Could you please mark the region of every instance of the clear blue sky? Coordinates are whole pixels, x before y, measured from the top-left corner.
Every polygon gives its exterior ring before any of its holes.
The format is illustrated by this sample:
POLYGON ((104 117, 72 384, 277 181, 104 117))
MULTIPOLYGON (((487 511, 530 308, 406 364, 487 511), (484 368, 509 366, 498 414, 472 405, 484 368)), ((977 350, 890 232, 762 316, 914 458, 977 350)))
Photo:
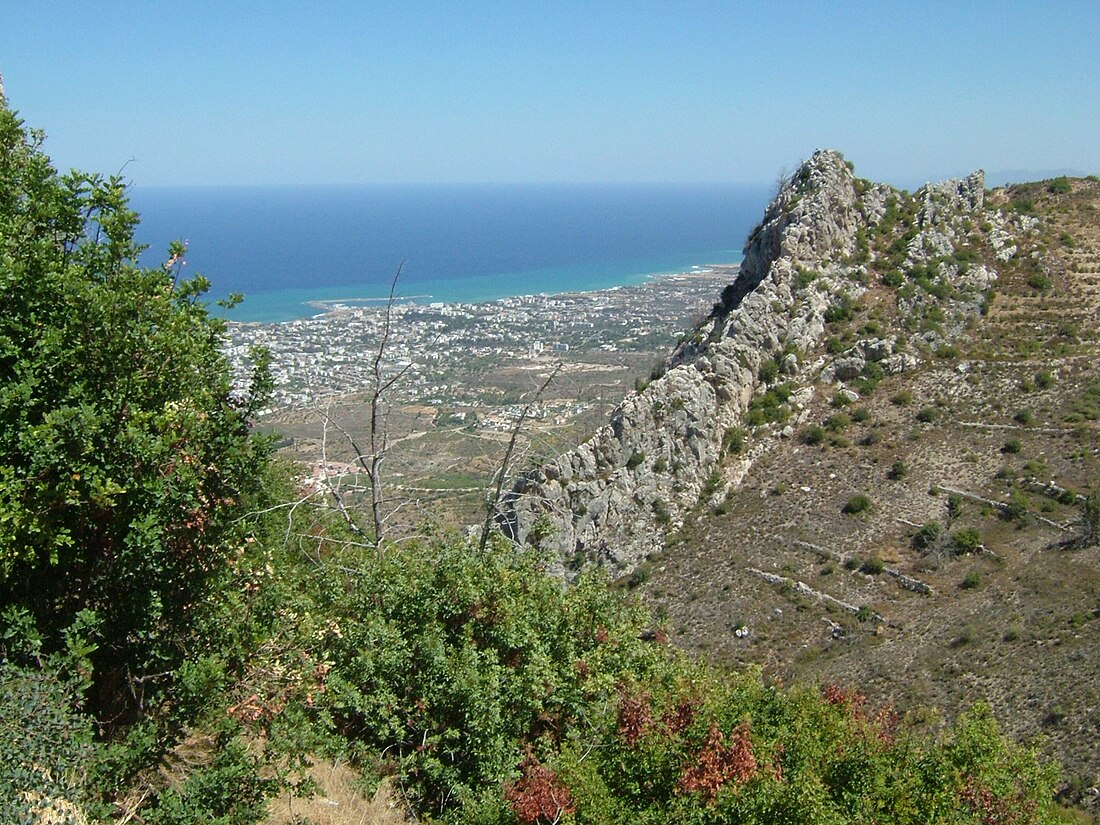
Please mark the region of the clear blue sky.
POLYGON ((10 105, 48 135, 47 149, 58 165, 112 173, 133 157, 125 172, 139 184, 607 181, 769 181, 819 147, 841 148, 863 176, 907 185, 983 167, 988 170, 1100 172, 1100 1, 1080 2, 893 2, 694 2, 569 2, 456 2, 315 2, 7 0, 0 16, 0 67, 10 105))

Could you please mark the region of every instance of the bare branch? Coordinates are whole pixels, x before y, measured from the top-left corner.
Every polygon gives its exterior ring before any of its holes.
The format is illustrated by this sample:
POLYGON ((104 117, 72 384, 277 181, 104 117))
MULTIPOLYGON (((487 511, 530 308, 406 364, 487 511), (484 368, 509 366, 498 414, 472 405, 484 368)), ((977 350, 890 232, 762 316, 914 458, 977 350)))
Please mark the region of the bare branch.
POLYGON ((511 437, 500 466, 497 471, 495 488, 492 496, 486 499, 486 514, 479 545, 480 551, 484 552, 488 542, 494 514, 500 501, 510 462, 520 433, 524 423, 535 404, 539 402, 543 394, 556 377, 563 367, 564 361, 559 361, 531 400, 524 408, 512 430, 511 437))

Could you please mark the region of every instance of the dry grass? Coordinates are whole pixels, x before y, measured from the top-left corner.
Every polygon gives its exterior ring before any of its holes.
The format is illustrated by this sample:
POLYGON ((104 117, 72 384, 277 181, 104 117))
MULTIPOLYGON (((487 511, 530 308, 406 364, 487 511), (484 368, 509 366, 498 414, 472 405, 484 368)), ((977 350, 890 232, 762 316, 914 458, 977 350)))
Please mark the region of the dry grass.
POLYGON ((398 792, 388 782, 384 782, 372 798, 367 798, 357 789, 357 775, 347 764, 326 762, 315 763, 307 774, 316 783, 317 793, 310 799, 296 798, 287 793, 272 802, 265 825, 296 825, 305 821, 315 825, 403 825, 416 821, 409 813, 398 792))

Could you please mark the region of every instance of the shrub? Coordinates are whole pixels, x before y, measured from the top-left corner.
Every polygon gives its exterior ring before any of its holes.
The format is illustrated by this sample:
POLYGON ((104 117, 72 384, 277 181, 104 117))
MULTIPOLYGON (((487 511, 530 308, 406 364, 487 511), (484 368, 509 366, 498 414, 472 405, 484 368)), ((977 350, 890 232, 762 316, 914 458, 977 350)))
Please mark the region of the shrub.
POLYGON ((826 419, 825 428, 832 432, 842 432, 850 425, 851 421, 850 417, 846 414, 842 412, 838 412, 831 415, 826 419))
POLYGON ((741 427, 734 426, 727 429, 723 436, 723 446, 725 451, 734 454, 739 454, 743 450, 746 435, 745 430, 741 427))
POLYGON ((626 463, 626 468, 630 470, 636 469, 638 467, 645 461, 645 453, 641 451, 633 451, 626 463))
POLYGON ((1063 176, 1058 178, 1053 179, 1048 186, 1048 191, 1053 194, 1068 194, 1071 190, 1071 186, 1067 177, 1063 176))
POLYGON ((1086 497, 1082 507, 1082 515, 1081 519, 1082 527, 1081 536, 1079 542, 1082 546, 1089 546, 1100 543, 1100 488, 1093 491, 1086 497))
POLYGON ((946 360, 958 358, 960 353, 955 346, 949 344, 945 344, 936 349, 935 354, 937 357, 946 360))
POLYGON ((907 389, 901 389, 894 394, 890 399, 892 404, 899 406, 904 406, 910 404, 913 399, 913 395, 911 391, 907 389))
POLYGON ((859 423, 864 423, 870 420, 871 416, 871 411, 866 407, 860 406, 852 409, 850 413, 852 421, 859 423))
POLYGON ((1033 421, 1033 414, 1030 410, 1025 408, 1017 411, 1014 415, 1014 420, 1018 423, 1024 426, 1029 426, 1033 421))
POLYGON ((936 420, 938 413, 934 407, 923 407, 915 415, 916 420, 922 423, 931 423, 936 420))
POLYGON ((913 545, 915 549, 922 550, 929 550, 935 548, 939 543, 943 534, 943 528, 941 524, 937 522, 928 522, 921 526, 913 538, 913 545))
POLYGON ((856 303, 848 294, 842 294, 827 308, 824 314, 824 321, 828 324, 832 324, 844 322, 853 319, 856 313, 856 303))
POLYGON ((981 579, 980 574, 975 571, 969 571, 960 584, 961 589, 977 589, 981 584, 981 579))
POLYGON ((818 425, 809 425, 801 430, 799 437, 803 443, 813 446, 820 445, 825 439, 826 432, 824 428, 818 425))
POLYGON ((977 551, 981 545, 981 540, 979 532, 976 529, 968 527, 969 528, 962 528, 954 532, 951 537, 952 546, 955 553, 960 554, 968 554, 977 551))
POLYGON ((850 515, 862 513, 868 511, 872 505, 870 498, 864 494, 857 494, 850 497, 845 504, 843 508, 843 512, 850 515))
POLYGON ((1052 288, 1053 282, 1050 277, 1042 274, 1037 273, 1032 275, 1028 279, 1028 285, 1036 290, 1045 292, 1052 288))
POLYGON ((760 367, 758 371, 758 379, 763 383, 770 383, 778 377, 779 371, 779 366, 773 359, 767 359, 760 367))
POLYGON ((1008 502, 1002 511, 1002 517, 1006 520, 1011 521, 1015 521, 1023 523, 1027 520, 1030 507, 1030 503, 1026 496, 1020 490, 1014 490, 1011 494, 1008 502))
POLYGON ((1015 454, 1019 453, 1022 447, 1021 440, 1014 438, 1006 441, 1001 448, 1001 453, 1006 454, 1015 454))
POLYGON ((83 782, 93 751, 93 729, 91 720, 73 710, 79 695, 50 667, 42 668, 37 665, 19 667, 9 662, 0 661, 0 821, 13 823, 46 821, 32 815, 34 804, 29 794, 56 801, 58 810, 63 804, 80 806, 84 798, 83 782))
MULTIPOLYGON (((244 517, 262 491, 271 445, 250 433, 249 419, 272 388, 265 355, 258 353, 250 392, 236 393, 222 346, 226 324, 210 316, 202 297, 209 283, 200 277, 179 280, 185 248, 176 242, 164 267, 142 268, 134 232, 139 218, 128 207, 124 180, 74 172, 59 177, 39 148, 40 135, 28 134, 10 111, 0 103, 0 342, 0 421, 0 600, 0 604, 22 605, 31 611, 49 650, 59 649, 62 632, 84 609, 96 612, 99 647, 94 657, 96 683, 123 686, 151 674, 172 671, 191 640, 193 616, 251 526, 244 517)), ((109 695, 121 702, 131 691, 119 686, 109 695)))
POLYGON ((864 561, 860 567, 860 571, 868 575, 878 575, 885 571, 885 565, 882 559, 876 556, 871 556, 864 561))
POLYGON ((295 606, 292 618, 280 609, 280 635, 299 634, 295 647, 307 658, 294 666, 309 675, 296 700, 299 711, 314 724, 344 736, 363 752, 392 754, 385 770, 398 773, 413 801, 430 811, 508 779, 522 758, 521 740, 536 742, 575 723, 589 701, 611 702, 616 682, 656 665, 665 655, 662 648, 638 639, 649 618, 608 589, 606 575, 589 570, 568 589, 542 571, 538 553, 515 554, 501 543, 483 551, 451 536, 443 536, 427 542, 403 544, 399 553, 367 554, 329 542, 321 566, 304 569, 269 598, 295 606), (322 691, 314 675, 322 664, 322 691))
POLYGON ((899 459, 894 461, 890 469, 887 474, 888 478, 892 480, 899 480, 904 478, 908 473, 908 466, 905 461, 899 459))

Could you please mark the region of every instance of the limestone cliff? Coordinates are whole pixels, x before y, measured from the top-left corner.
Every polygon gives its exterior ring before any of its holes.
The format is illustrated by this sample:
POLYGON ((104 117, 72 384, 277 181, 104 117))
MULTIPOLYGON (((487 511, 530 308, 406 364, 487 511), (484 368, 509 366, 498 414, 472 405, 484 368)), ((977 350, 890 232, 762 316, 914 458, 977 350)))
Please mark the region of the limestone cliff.
POLYGON ((624 400, 590 441, 517 479, 501 507, 500 524, 513 540, 552 549, 567 573, 589 563, 604 564, 626 573, 664 545, 666 532, 702 501, 718 502, 777 437, 787 437, 822 377, 831 382, 856 378, 872 364, 885 373, 915 367, 921 350, 934 346, 980 307, 983 292, 997 275, 985 266, 950 258, 975 222, 992 223, 989 240, 1000 254, 1012 255, 1002 216, 984 210, 983 174, 926 187, 911 197, 854 177, 851 167, 837 151, 818 151, 785 182, 745 244, 739 276, 724 291, 709 318, 667 357, 662 375, 624 400), (944 322, 917 328, 910 339, 870 334, 824 352, 825 331, 879 278, 867 265, 877 257, 907 271, 921 270, 926 284, 946 284, 942 289, 898 290, 898 311, 919 317, 931 300, 944 322), (745 450, 738 450, 749 427, 754 436, 745 450))

